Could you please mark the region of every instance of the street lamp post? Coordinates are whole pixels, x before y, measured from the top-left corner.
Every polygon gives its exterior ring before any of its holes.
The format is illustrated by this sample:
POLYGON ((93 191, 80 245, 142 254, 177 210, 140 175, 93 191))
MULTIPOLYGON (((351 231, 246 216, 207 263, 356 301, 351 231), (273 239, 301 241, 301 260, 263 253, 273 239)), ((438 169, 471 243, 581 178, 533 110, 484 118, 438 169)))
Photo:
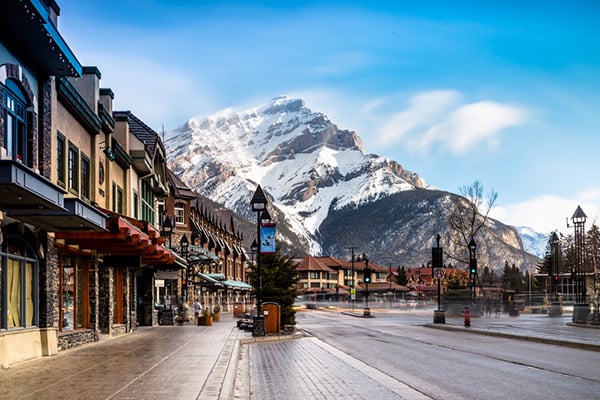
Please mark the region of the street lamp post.
POLYGON ((364 278, 363 280, 365 284, 365 307, 363 311, 363 316, 370 317, 370 309, 368 303, 368 295, 369 297, 368 285, 371 280, 371 271, 369 268, 369 261, 365 253, 358 257, 358 261, 362 261, 365 263, 365 267, 363 276, 364 278))
POLYGON ((354 263, 355 261, 355 257, 354 250, 358 248, 354 246, 350 246, 351 252, 351 280, 350 284, 351 290, 350 289, 352 307, 352 311, 354 311, 355 300, 356 298, 355 283, 354 279, 355 273, 355 267, 354 263))
POLYGON ((476 251, 477 245, 472 237, 468 245, 469 253, 469 278, 470 292, 471 302, 475 297, 476 293, 477 271, 477 266, 476 251))
MULTIPOLYGON (((258 252, 258 244, 256 239, 254 239, 251 245, 251 253, 252 261, 256 266, 256 255, 258 252)), ((253 282, 249 282, 253 285, 257 284, 254 282, 253 282)), ((252 304, 250 300, 250 302, 250 307, 252 304)), ((248 304, 246 304, 246 307, 248 307, 248 304)))
POLYGON ((444 277, 443 262, 443 251, 440 244, 441 235, 437 234, 436 239, 436 247, 432 247, 432 278, 437 278, 437 296, 438 308, 434 312, 434 316, 433 323, 445 323, 445 311, 441 307, 441 281, 444 277))
POLYGON ((553 232, 550 238, 551 262, 551 269, 550 273, 551 285, 551 302, 548 315, 551 317, 558 317, 562 316, 562 307, 559 301, 558 296, 558 284, 560 278, 558 260, 559 262, 559 245, 560 241, 556 232, 553 232))
POLYGON ((184 293, 184 297, 185 301, 188 301, 188 294, 190 279, 190 272, 188 262, 188 255, 189 241, 185 233, 180 240, 180 251, 182 256, 186 261, 185 280, 184 293))
POLYGON ((575 265, 572 270, 572 278, 574 282, 575 296, 576 303, 574 306, 572 320, 573 323, 586 323, 589 315, 589 306, 586 301, 585 263, 584 252, 584 227, 587 217, 579 205, 571 218, 574 226, 575 252, 575 265))
POLYGON ((261 219, 263 212, 266 212, 267 199, 260 185, 258 185, 250 202, 252 211, 257 213, 257 230, 256 239, 258 244, 256 258, 256 263, 258 278, 257 296, 256 300, 257 304, 257 313, 253 321, 253 336, 264 336, 264 317, 262 314, 261 306, 262 284, 262 275, 260 258, 261 254, 260 237, 261 219))

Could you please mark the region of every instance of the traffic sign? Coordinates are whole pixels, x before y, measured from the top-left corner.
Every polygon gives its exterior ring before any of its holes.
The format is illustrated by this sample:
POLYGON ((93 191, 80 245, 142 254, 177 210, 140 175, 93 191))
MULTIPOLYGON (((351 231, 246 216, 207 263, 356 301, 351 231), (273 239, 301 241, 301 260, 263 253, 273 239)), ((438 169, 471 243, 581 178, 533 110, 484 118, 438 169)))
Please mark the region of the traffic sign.
POLYGON ((435 268, 434 271, 434 277, 438 279, 443 279, 445 275, 445 272, 443 268, 435 268))

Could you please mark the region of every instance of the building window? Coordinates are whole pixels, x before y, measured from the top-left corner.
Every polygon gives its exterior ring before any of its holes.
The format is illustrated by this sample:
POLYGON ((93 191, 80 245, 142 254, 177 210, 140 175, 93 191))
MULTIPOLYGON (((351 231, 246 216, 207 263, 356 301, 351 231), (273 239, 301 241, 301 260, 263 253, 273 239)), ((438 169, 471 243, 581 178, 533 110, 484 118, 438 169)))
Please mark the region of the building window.
POLYGON ((140 218, 139 217, 139 197, 138 193, 134 191, 133 194, 133 217, 136 219, 140 218))
POLYGON ((142 220, 154 225, 155 218, 154 209, 154 200, 155 200, 150 179, 146 179, 142 181, 142 220))
POLYGON ((123 214, 123 190, 121 187, 117 186, 117 212, 121 214, 123 214))
POLYGON ((65 158, 66 150, 66 138, 61 134, 57 132, 57 145, 56 149, 57 155, 56 163, 57 169, 57 182, 61 187, 65 188, 65 170, 66 162, 65 158))
POLYGON ((77 147, 71 143, 69 143, 68 150, 67 165, 68 173, 67 177, 68 181, 68 190, 74 193, 79 193, 79 151, 77 147))
POLYGON ((310 279, 320 279, 320 271, 310 271, 310 279))
POLYGON ((112 207, 113 211, 122 214, 123 212, 123 189, 114 182, 112 184, 112 207))
POLYGON ((33 326, 37 325, 38 313, 38 287, 37 283, 38 269, 38 263, 33 251, 29 247, 20 237, 6 237, 0 251, 0 258, 2 262, 0 266, 0 297, 6 300, 0 301, 0 329, 15 329, 33 326))
POLYGON ((176 203, 174 207, 175 220, 176 224, 183 225, 185 224, 185 204, 183 203, 176 203))
POLYGON ((89 282, 88 278, 89 274, 89 264, 83 265, 82 259, 65 256, 61 260, 61 273, 59 279, 60 290, 61 294, 60 303, 59 331, 65 331, 88 327, 89 323, 89 282))
POLYGON ((22 162, 27 165, 27 106, 26 97, 18 84, 13 79, 7 79, 7 86, 0 85, 1 93, 0 98, 5 99, 4 108, 4 130, 5 134, 4 141, 8 158, 22 162))
POLYGON ((81 161, 81 194, 83 199, 89 200, 90 198, 91 170, 90 172, 90 159, 86 156, 82 154, 81 161))

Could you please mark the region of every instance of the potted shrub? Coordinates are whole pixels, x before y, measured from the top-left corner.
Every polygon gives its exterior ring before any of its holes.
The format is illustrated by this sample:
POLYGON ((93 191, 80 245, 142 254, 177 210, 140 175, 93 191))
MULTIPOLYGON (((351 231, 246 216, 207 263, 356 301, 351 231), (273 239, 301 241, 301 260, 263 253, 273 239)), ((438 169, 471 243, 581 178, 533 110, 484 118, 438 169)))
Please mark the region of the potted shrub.
POLYGON ((221 308, 219 304, 216 304, 213 308, 213 320, 216 322, 220 321, 220 314, 221 308))
POLYGON ((209 309, 207 308, 202 309, 202 313, 198 318, 198 320, 197 325, 210 326, 212 326, 213 318, 209 309))

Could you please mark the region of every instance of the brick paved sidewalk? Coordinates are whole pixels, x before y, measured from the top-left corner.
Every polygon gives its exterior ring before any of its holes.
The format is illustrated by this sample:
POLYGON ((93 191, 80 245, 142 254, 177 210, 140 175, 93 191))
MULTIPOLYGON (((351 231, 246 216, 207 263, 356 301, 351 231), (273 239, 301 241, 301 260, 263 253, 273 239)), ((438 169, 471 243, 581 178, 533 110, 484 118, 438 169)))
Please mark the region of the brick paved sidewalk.
POLYGON ((295 339, 259 342, 241 345, 239 366, 236 380, 235 399, 327 399, 430 399, 421 393, 398 381, 391 376, 368 365, 313 337, 304 337, 295 339))
POLYGON ((105 340, 63 352, 51 357, 45 357, 22 363, 5 370, 0 369, 0 398, 4 400, 43 400, 47 399, 124 400, 128 399, 151 400, 155 399, 184 400, 229 398, 233 382, 230 370, 235 371, 235 366, 229 363, 237 360, 237 348, 240 338, 247 336, 236 328, 235 319, 230 315, 223 315, 221 322, 215 322, 212 327, 187 325, 183 326, 161 326, 141 329, 129 335, 105 340))

